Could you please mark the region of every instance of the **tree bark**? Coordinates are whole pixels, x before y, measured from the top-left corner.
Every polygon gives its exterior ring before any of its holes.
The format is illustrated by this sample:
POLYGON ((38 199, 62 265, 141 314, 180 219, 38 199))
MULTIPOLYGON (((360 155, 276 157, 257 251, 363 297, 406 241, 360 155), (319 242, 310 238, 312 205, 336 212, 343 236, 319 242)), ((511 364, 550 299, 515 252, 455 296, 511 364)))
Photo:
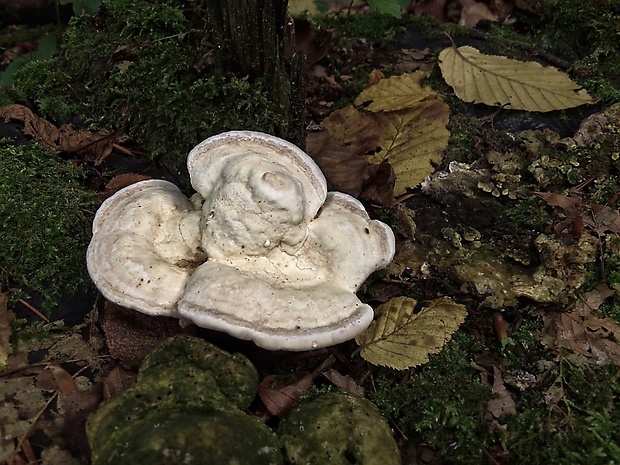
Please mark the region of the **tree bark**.
POLYGON ((260 79, 265 82, 276 114, 282 115, 282 121, 278 126, 279 136, 300 144, 303 139, 303 113, 304 103, 303 58, 296 51, 293 21, 288 14, 288 0, 203 0, 202 5, 206 12, 207 27, 210 32, 215 64, 223 74, 232 73, 239 78, 260 79))

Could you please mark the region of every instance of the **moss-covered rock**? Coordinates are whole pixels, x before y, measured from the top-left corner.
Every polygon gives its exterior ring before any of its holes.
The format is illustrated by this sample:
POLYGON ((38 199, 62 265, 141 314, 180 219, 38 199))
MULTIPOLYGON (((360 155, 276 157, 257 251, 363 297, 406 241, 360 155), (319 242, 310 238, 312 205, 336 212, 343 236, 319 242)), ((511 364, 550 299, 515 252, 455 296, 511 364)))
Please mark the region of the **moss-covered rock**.
POLYGON ((278 430, 278 435, 282 443, 287 463, 303 465, 347 465, 351 464, 364 465, 393 465, 401 463, 399 451, 389 426, 375 405, 365 399, 355 397, 346 393, 330 392, 302 403, 293 409, 283 421, 278 430))
POLYGON ((150 391, 157 390, 162 391, 161 395, 170 392, 177 404, 181 402, 191 404, 197 401, 201 404, 206 400, 215 404, 220 408, 246 409, 254 398, 258 388, 258 374, 255 368, 245 356, 238 354, 230 354, 200 339, 192 338, 173 338, 149 354, 142 364, 138 379, 139 385, 144 386, 148 383, 150 391))
POLYGON ((122 430, 122 439, 117 433, 101 447, 93 457, 93 464, 98 465, 147 464, 151 465, 166 464, 206 464, 215 465, 234 464, 275 465, 283 463, 277 439, 273 432, 255 417, 250 416, 240 411, 228 411, 211 408, 199 412, 155 410, 122 430))
POLYGON ((187 337, 170 338, 145 359, 139 373, 137 385, 103 405, 88 421, 87 433, 93 452, 93 465, 112 464, 116 465, 146 463, 153 465, 175 463, 205 463, 205 456, 210 464, 279 464, 282 460, 278 441, 274 433, 256 418, 245 414, 242 409, 247 407, 255 396, 258 384, 258 375, 253 365, 243 355, 227 353, 200 339, 187 337))

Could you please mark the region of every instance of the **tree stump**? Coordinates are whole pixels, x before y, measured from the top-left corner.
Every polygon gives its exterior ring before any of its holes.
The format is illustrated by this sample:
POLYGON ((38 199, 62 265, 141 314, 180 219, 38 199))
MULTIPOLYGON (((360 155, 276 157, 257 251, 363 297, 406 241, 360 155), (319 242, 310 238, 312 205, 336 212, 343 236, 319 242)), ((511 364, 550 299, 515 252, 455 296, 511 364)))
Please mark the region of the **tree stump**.
POLYGON ((282 122, 276 126, 279 133, 274 134, 298 144, 303 141, 303 116, 304 102, 303 57, 296 52, 293 20, 288 14, 288 0, 203 0, 202 7, 206 13, 205 18, 212 42, 214 66, 225 74, 234 74, 237 78, 261 79, 265 82, 274 106, 274 113, 282 115, 282 122))

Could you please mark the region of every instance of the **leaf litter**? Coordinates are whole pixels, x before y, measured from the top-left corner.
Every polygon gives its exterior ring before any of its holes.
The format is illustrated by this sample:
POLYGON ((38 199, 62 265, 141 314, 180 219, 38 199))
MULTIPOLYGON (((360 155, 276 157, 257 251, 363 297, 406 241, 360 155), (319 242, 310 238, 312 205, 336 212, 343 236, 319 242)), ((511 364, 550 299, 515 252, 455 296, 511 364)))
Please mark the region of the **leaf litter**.
POLYGON ((612 363, 620 368, 620 325, 612 318, 599 316, 596 312, 606 299, 614 295, 615 291, 603 284, 596 289, 584 294, 582 299, 564 311, 556 312, 547 312, 543 315, 544 329, 541 340, 546 347, 560 353, 568 351, 568 358, 574 360, 577 365, 593 363, 598 365, 612 363))
POLYGON ((115 133, 106 130, 94 132, 76 128, 70 124, 64 124, 59 127, 35 114, 32 110, 22 105, 11 104, 0 107, 0 117, 6 121, 16 121, 23 124, 23 133, 32 137, 43 145, 59 152, 74 153, 79 158, 99 164, 111 153, 119 138, 115 133))
MULTIPOLYGON (((420 160, 415 161, 416 173, 402 168, 413 154, 423 152, 425 142, 421 140, 422 149, 408 146, 407 137, 420 139, 425 135, 434 132, 420 120, 439 119, 440 138, 450 136, 445 127, 449 114, 447 106, 427 88, 417 89, 423 74, 384 79, 379 71, 372 76, 377 89, 363 91, 355 102, 360 108, 349 107, 341 114, 334 112, 322 123, 326 130, 308 134, 308 148, 326 174, 331 187, 380 205, 391 206, 395 197, 414 187, 440 164, 444 145, 433 142, 432 150, 420 160), (401 158, 396 150, 401 144, 405 155, 401 158), (411 116, 412 109, 419 112, 411 116), (433 111, 428 110, 437 104, 433 111)), ((610 323, 597 317, 580 315, 575 321, 584 328, 587 344, 573 347, 551 330, 545 337, 552 338, 553 350, 560 350, 563 344, 588 360, 599 363, 599 359, 593 356, 596 337, 612 341, 618 337, 618 333, 610 329, 610 323)), ((559 208, 567 207, 565 212, 576 225, 581 217, 585 227, 598 233, 601 226, 608 227, 600 233, 617 233, 617 211, 609 205, 589 209, 580 204, 556 198, 559 208), (593 221, 586 223, 589 213, 593 221)), ((33 119, 23 118, 25 131, 60 151, 74 152, 91 161, 100 162, 107 156, 89 154, 80 150, 79 136, 69 135, 76 140, 63 145, 61 128, 47 126, 44 120, 36 122, 36 114, 33 119)), ((298 399, 298 394, 314 384, 303 372, 297 372, 299 380, 280 385, 269 383, 275 380, 267 375, 261 384, 264 389, 272 389, 268 396, 276 395, 270 409, 268 400, 262 400, 271 414, 279 416, 298 399)), ((81 389, 70 373, 75 372, 51 361, 36 379, 39 387, 46 387, 61 400, 77 393, 91 391, 81 389)), ((498 367, 493 366, 493 399, 489 401, 488 412, 497 421, 503 414, 513 414, 514 400, 506 386, 505 376, 498 367)), ((103 382, 104 398, 124 389, 133 382, 131 371, 117 364, 103 382)), ((405 368, 427 362, 429 354, 439 350, 452 334, 444 327, 441 337, 431 343, 415 356, 405 353, 399 363, 405 368), (423 352, 430 347, 428 355, 423 352)), ((386 361, 380 342, 393 342, 401 333, 407 335, 409 331, 407 324, 398 330, 386 331, 375 340, 370 340, 367 347, 361 347, 362 356, 367 355, 375 349, 376 360, 386 361)), ((363 396, 363 390, 353 376, 343 375, 333 368, 321 374, 333 384, 363 396)), ((417 313, 411 313, 407 319, 420 318, 418 324, 443 325, 445 321, 440 312, 425 312, 428 307, 417 313)), ((423 60, 428 53, 413 52, 400 54, 412 60, 402 66, 409 71, 418 68, 418 60, 423 60)), ((126 178, 113 179, 107 187, 108 195, 126 183, 135 182, 139 179, 131 175, 126 178)), ((132 365, 142 356, 115 351, 113 356, 132 365)), ((22 436, 22 449, 28 459, 36 459, 26 436, 22 436)), ((122 344, 122 331, 115 335, 113 330, 108 333, 110 341, 122 344)), ((325 73, 325 79, 330 79, 333 87, 343 89, 336 79, 345 80, 325 73)), ((324 55, 324 49, 313 44, 316 62, 324 55)), ((469 10, 463 9, 463 17, 476 18, 475 5, 469 10)), ((376 325, 387 312, 378 310, 376 325)), ((571 330, 576 333, 575 324, 571 321, 571 330)), ((396 305, 392 299, 385 306, 396 305)), ((326 107, 330 107, 333 102, 326 102, 326 107)), ((458 312, 466 312, 463 306, 458 312)))

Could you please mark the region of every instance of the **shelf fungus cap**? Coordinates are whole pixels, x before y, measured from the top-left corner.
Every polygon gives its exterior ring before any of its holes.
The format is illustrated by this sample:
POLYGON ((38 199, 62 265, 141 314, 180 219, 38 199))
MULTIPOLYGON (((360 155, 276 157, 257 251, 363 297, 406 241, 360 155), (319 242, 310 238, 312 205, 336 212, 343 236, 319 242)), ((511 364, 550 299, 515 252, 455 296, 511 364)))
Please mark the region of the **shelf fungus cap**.
POLYGON ((302 244, 306 236, 308 223, 315 217, 325 200, 327 192, 326 180, 319 168, 309 156, 295 145, 274 136, 252 131, 231 131, 211 137, 197 145, 188 156, 187 164, 192 185, 204 200, 201 227, 203 249, 211 258, 222 259, 234 256, 260 256, 277 247, 282 247, 293 250, 302 244))
POLYGON ((266 349, 305 350, 332 345, 353 338, 367 328, 373 318, 373 309, 359 300, 355 293, 373 271, 387 266, 394 256, 395 246, 394 236, 389 226, 370 218, 360 202, 345 194, 327 191, 325 178, 313 160, 299 148, 276 137, 250 131, 232 131, 209 138, 195 147, 188 156, 188 168, 192 184, 197 193, 189 200, 173 185, 165 181, 145 181, 125 188, 104 202, 97 213, 93 227, 93 238, 87 255, 89 272, 104 296, 118 304, 151 314, 176 316, 202 327, 223 331, 242 339, 249 339, 266 349))
POLYGON ((153 315, 176 316, 176 305, 185 289, 187 281, 196 266, 206 259, 200 247, 199 234, 200 213, 175 185, 163 180, 146 180, 125 187, 103 202, 96 214, 93 224, 93 236, 87 251, 87 268, 93 282, 107 299, 119 305, 153 315))

